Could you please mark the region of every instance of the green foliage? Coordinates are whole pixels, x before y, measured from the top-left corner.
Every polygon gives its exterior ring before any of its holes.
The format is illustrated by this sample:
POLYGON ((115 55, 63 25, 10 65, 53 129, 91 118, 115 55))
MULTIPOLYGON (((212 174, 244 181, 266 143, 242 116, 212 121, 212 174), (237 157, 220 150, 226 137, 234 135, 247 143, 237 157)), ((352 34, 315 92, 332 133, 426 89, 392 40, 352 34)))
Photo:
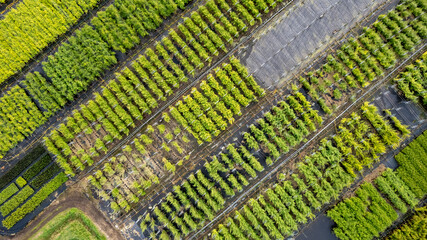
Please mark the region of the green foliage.
POLYGON ((4 203, 4 202, 14 194, 19 191, 19 190, 15 183, 11 183, 10 185, 3 189, 0 193, 0 204, 4 203))
POLYGON ((27 181, 23 178, 21 176, 16 179, 16 184, 21 188, 27 184, 27 181))
POLYGON ((61 169, 59 167, 56 163, 53 163, 47 168, 31 181, 30 185, 35 189, 37 189, 41 187, 46 183, 54 176, 59 173, 61 169))
POLYGON ((1 53, 0 62, 0 83, 24 67, 26 63, 40 52, 59 36, 67 31, 69 27, 75 24, 81 16, 95 7, 98 1, 94 0, 86 1, 76 1, 62 2, 53 4, 49 2, 39 1, 30 1, 26 0, 16 5, 14 9, 6 13, 0 24, 1 32, 1 39, 5 39, 1 43, 1 48, 5 50, 1 53))
POLYGON ((405 183, 416 196, 418 198, 422 198, 427 192, 426 176, 427 172, 426 164, 425 160, 427 159, 427 149, 426 145, 427 139, 427 132, 424 132, 423 134, 413 141, 398 154, 394 157, 400 165, 397 170, 397 174, 405 183))
POLYGON ((42 113, 31 99, 21 87, 15 86, 8 91, 1 97, 0 106, 0 127, 1 125, 0 134, 0 160, 6 152, 28 136, 39 126, 44 123, 46 119, 42 113))
POLYGON ((36 207, 40 205, 42 201, 46 199, 50 194, 56 190, 68 179, 64 173, 57 174, 58 175, 45 185, 37 192, 27 201, 10 215, 2 221, 4 227, 8 229, 12 227, 29 213, 33 211, 36 207))
POLYGON ((426 207, 424 206, 425 207, 414 209, 416 210, 415 215, 414 215, 408 220, 403 223, 389 235, 386 239, 389 240, 412 239, 421 239, 426 236, 427 223, 426 218, 427 216, 426 211, 426 207))
POLYGON ((5 216, 6 216, 16 208, 20 205, 28 198, 34 193, 34 190, 28 185, 22 189, 15 195, 6 202, 0 207, 0 211, 4 217, 5 216))
POLYGON ((47 166, 49 165, 52 160, 49 154, 44 155, 39 161, 35 162, 29 169, 25 171, 22 175, 23 178, 28 181, 30 180, 40 172, 47 166))
POLYGON ((425 52, 415 63, 406 67, 405 70, 400 73, 398 77, 393 80, 397 83, 398 88, 402 91, 405 97, 411 100, 416 102, 420 102, 424 105, 427 104, 427 96, 425 88, 426 83, 425 81, 425 77, 423 77, 423 70, 426 66, 425 59, 427 58, 427 54, 425 52))
POLYGON ((166 158, 162 158, 162 160, 164 164, 164 168, 168 171, 172 173, 173 173, 177 170, 176 169, 175 165, 169 162, 166 158))

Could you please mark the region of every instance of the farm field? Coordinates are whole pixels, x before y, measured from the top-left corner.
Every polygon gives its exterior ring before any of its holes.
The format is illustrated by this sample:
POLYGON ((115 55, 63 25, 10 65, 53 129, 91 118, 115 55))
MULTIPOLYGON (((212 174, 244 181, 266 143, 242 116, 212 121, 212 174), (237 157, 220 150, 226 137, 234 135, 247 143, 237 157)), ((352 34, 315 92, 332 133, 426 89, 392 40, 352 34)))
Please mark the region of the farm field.
POLYGON ((408 236, 422 236, 426 194, 427 114, 426 110, 427 4, 425 0, 354 1, 340 0, 301 1, 297 0, 134 0, 43 2, 19 1, 0 3, 2 36, 0 43, 6 50, 1 54, 0 85, 0 235, 6 239, 333 239, 399 239, 408 236), (13 29, 24 25, 33 31, 13 34, 13 29), (31 22, 29 14, 46 21, 31 22))

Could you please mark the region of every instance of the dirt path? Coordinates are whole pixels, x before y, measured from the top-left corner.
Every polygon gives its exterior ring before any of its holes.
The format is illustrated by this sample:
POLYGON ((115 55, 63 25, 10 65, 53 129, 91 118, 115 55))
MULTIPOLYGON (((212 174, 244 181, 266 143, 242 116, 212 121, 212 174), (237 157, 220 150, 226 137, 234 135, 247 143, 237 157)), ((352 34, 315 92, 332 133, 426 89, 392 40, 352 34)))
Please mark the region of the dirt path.
POLYGON ((70 208, 76 207, 85 213, 105 236, 109 240, 121 240, 125 238, 121 234, 102 213, 101 211, 97 209, 95 204, 83 193, 83 184, 78 183, 69 188, 62 194, 34 219, 21 231, 13 237, 8 237, 0 236, 0 239, 9 239, 24 240, 28 239, 46 224, 51 219, 59 213, 70 208))

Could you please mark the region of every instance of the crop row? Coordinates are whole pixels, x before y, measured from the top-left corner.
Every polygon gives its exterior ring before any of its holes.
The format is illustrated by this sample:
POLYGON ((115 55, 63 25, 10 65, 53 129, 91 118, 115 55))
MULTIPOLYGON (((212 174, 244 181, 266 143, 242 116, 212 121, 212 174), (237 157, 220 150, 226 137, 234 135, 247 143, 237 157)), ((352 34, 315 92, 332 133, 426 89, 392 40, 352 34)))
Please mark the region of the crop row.
POLYGON ((364 33, 355 38, 351 38, 339 48, 335 57, 331 54, 326 57, 327 63, 321 68, 314 72, 309 72, 305 78, 301 77, 299 80, 300 84, 308 91, 310 96, 315 99, 326 113, 332 113, 332 109, 334 105, 327 102, 339 102, 342 97, 344 92, 354 89, 367 87, 374 80, 383 75, 384 71, 394 66, 397 60, 404 57, 427 37, 427 29, 425 25, 427 21, 427 15, 425 15, 427 7, 423 1, 413 0, 404 1, 393 10, 389 11, 386 15, 381 15, 378 20, 369 27, 364 28, 364 33))
POLYGON ((370 239, 376 237, 393 223, 398 217, 398 212, 405 213, 411 208, 415 207, 418 203, 419 199, 423 199, 427 193, 427 189, 425 185, 426 176, 427 142, 426 143, 427 131, 414 140, 397 155, 395 157, 400 166, 394 172, 389 169, 382 173, 382 176, 377 177, 372 184, 366 183, 356 191, 357 197, 346 199, 340 203, 328 212, 328 216, 332 218, 338 225, 334 230, 335 234, 341 239, 370 239), (371 200, 368 200, 368 195, 371 200))
POLYGON ((18 163, 12 170, 2 177, 2 185, 8 185, 7 187, 2 189, 0 193, 0 212, 4 218, 8 218, 8 215, 13 212, 21 205, 32 198, 34 193, 42 189, 44 185, 48 183, 54 176, 58 174, 61 170, 56 163, 52 162, 52 158, 47 154, 43 155, 46 151, 37 147, 20 161, 18 163))
POLYGON ((16 86, 2 96, 0 103, 0 160, 3 156, 3 154, 30 135, 36 128, 45 122, 47 118, 43 114, 37 107, 36 105, 23 89, 18 86, 16 86))
MULTIPOLYGON (((1 177, 0 178, 0 189, 2 189, 10 182, 14 179, 18 177, 25 169, 33 163, 35 159, 39 158, 42 154, 46 152, 42 145, 37 145, 36 147, 20 160, 17 164, 1 177)), ((0 201, 0 205, 1 203, 3 201, 0 201)))
POLYGON ((425 132, 420 136, 414 140, 398 154, 395 157, 399 164, 397 171, 397 173, 402 180, 409 186, 412 192, 420 199, 424 197, 427 192, 427 186, 426 182, 427 174, 427 133, 425 132))
POLYGON ((0 211, 3 216, 6 216, 16 208, 20 205, 35 192, 34 191, 29 185, 27 185, 22 189, 15 195, 6 202, 0 207, 0 211))
POLYGON ((92 9, 98 2, 97 0, 83 1, 84 0, 74 1, 57 1, 23 0, 8 12, 0 22, 0 48, 4 50, 0 53, 0 84, 27 64, 26 63, 56 39, 60 35, 66 32, 68 28, 77 22, 81 16, 92 9))
MULTIPOLYGON (((169 83, 173 83, 174 88, 179 87, 175 83, 175 79, 186 82, 185 73, 194 75, 194 70, 202 68, 206 63, 210 63, 213 57, 219 54, 219 48, 227 52, 225 43, 232 43, 234 38, 247 28, 241 27, 246 25, 241 14, 249 11, 237 2, 240 12, 235 13, 225 0, 218 1, 219 8, 216 2, 211 0, 197 10, 193 11, 190 18, 184 18, 183 22, 175 29, 170 30, 168 35, 155 45, 155 49, 146 49, 144 54, 139 57, 139 61, 143 68, 149 67, 147 78, 151 73, 154 81, 162 77, 169 83), (147 59, 154 66, 147 66, 147 59), (228 15, 232 15, 236 17, 232 19, 228 15), (219 22, 214 18, 220 18, 219 22)), ((72 100, 74 95, 83 90, 104 71, 107 67, 116 62, 116 58, 109 49, 110 45, 106 43, 102 45, 98 43, 102 41, 103 31, 86 27, 70 42, 69 49, 64 48, 44 64, 45 71, 53 84, 48 86, 53 92, 57 91, 65 99, 72 100), (90 62, 81 64, 79 55, 85 56, 90 62), (90 42, 96 43, 96 47, 92 46, 90 42), (87 66, 84 72, 82 66, 87 66), (90 51, 83 49, 92 49, 90 51)), ((41 93, 37 93, 37 86, 48 83, 39 76, 34 81, 31 73, 27 79, 28 85, 36 94, 35 98, 40 102, 45 109, 52 113, 61 107, 62 99, 57 99, 58 106, 47 106, 48 99, 41 93)), ((159 98, 172 94, 171 87, 158 83, 163 93, 156 91, 159 98)), ((56 101, 56 93, 49 96, 56 101)), ((110 34, 119 34, 115 31, 110 30, 110 34)), ((118 24, 110 24, 112 29, 118 24)), ((101 19, 95 18, 97 23, 101 19)), ((117 44, 120 41, 111 41, 117 44)), ((174 4, 170 0, 169 4, 174 4)), ((134 28, 124 28, 130 30, 134 28)), ((123 40, 128 38, 118 38, 123 40)))
POLYGON ((426 91, 427 83, 427 77, 425 72, 426 66, 427 57, 427 53, 424 53, 422 57, 417 61, 413 64, 406 67, 405 71, 401 72, 399 76, 393 80, 397 83, 398 88, 402 91, 405 97, 411 100, 416 102, 420 102, 425 106, 427 103, 427 89, 426 91))
MULTIPOLYGON (((12 91, 24 92, 25 88, 32 96, 25 100, 34 110, 36 116, 44 114, 36 119, 39 121, 28 126, 13 119, 0 117, 0 120, 6 122, 1 128, 1 140, 5 144, 1 144, 0 157, 34 131, 35 128, 46 122, 48 117, 65 105, 69 101, 73 100, 74 94, 83 90, 108 67, 117 62, 114 52, 110 48, 109 44, 102 39, 100 32, 105 32, 105 28, 98 30, 87 25, 76 31, 75 36, 69 38, 68 43, 63 44, 54 55, 49 57, 43 68, 50 80, 45 79, 39 72, 29 73, 26 78, 22 83, 23 87, 17 86, 12 89, 12 91), (7 121, 17 121, 10 127, 2 127, 6 126, 7 121), (34 103, 36 100, 44 110, 38 109, 34 103)), ((143 15, 139 16, 139 20, 148 19, 145 15, 156 16, 159 10, 154 7, 160 8, 163 4, 159 4, 155 1, 149 1, 145 2, 137 1, 143 5, 138 8, 132 7, 137 12, 150 10, 143 15)), ((117 9, 123 6, 124 10, 120 13, 131 18, 131 14, 126 14, 126 7, 130 1, 115 1, 115 3, 106 9, 117 9)), ((16 108, 16 114, 25 116, 28 112, 23 108, 16 108)), ((112 15, 108 19, 118 18, 120 21, 115 24, 118 25, 124 21, 120 15, 116 16, 112 15)), ((7 95, 1 98, 1 103, 8 103, 7 95)), ((22 93, 23 96, 27 97, 26 93, 22 93)), ((114 24, 110 28, 116 28, 114 24)), ((104 12, 98 13, 102 16, 104 12)))
POLYGON ((231 64, 223 64, 221 68, 215 68, 215 78, 212 74, 208 75, 206 81, 202 81, 200 85, 200 91, 196 88, 192 89, 190 94, 183 97, 183 101, 178 101, 174 107, 170 107, 169 111, 176 121, 193 134, 193 136, 201 142, 203 141, 212 142, 212 136, 216 136, 222 131, 226 129, 227 125, 234 123, 234 115, 242 115, 241 107, 247 107, 251 101, 256 100, 256 97, 261 97, 265 95, 264 91, 256 82, 253 77, 248 74, 246 68, 242 66, 236 58, 231 58, 231 64))
POLYGON ((427 215, 426 212, 427 208, 425 205, 424 207, 418 208, 416 210, 415 215, 414 215, 403 223, 389 235, 388 234, 387 239, 395 240, 404 239, 421 239, 426 235, 425 230, 427 229, 426 222, 427 218, 426 220, 427 215))
MULTIPOLYGON (((52 131, 49 138, 45 137, 45 144, 50 152, 57 156, 57 160, 61 166, 65 169, 67 174, 74 175, 75 169, 84 170, 85 166, 92 166, 94 157, 98 156, 100 150, 107 152, 108 150, 107 145, 116 139, 121 139, 124 135, 128 135, 130 130, 128 126, 135 127, 135 120, 142 120, 145 113, 151 113, 151 110, 157 106, 157 102, 143 84, 144 81, 153 83, 150 89, 157 89, 160 93, 164 93, 148 78, 144 78, 145 71, 139 63, 144 60, 138 60, 134 63, 135 73, 129 69, 125 69, 122 75, 117 76, 118 81, 111 81, 108 86, 112 89, 104 88, 102 95, 96 94, 95 101, 91 100, 85 105, 82 105, 80 111, 74 111, 73 116, 68 118, 66 124, 60 124, 57 130, 52 131), (82 134, 93 139, 90 147, 80 145, 77 141, 76 135, 80 136, 82 134), (69 143, 74 144, 74 147, 69 145, 69 143)), ((236 80, 240 79, 238 87, 233 88, 234 95, 228 95, 224 98, 229 101, 224 104, 222 99, 218 98, 218 102, 213 102, 209 103, 203 95, 199 94, 199 100, 204 100, 208 104, 217 105, 221 111, 211 110, 209 116, 218 119, 223 119, 223 115, 228 121, 232 121, 231 103, 236 113, 240 112, 240 106, 235 99, 237 97, 243 98, 246 107, 248 100, 239 92, 245 90, 247 95, 253 94, 245 84, 246 81, 259 94, 263 94, 263 90, 256 84, 252 77, 243 76, 249 80, 243 81, 237 72, 227 67, 232 73, 236 80)), ((247 73, 243 66, 236 60, 232 60, 234 68, 247 73)), ((227 86, 234 86, 225 73, 227 86)), ((153 65, 148 62, 145 62, 146 69, 153 65)), ((226 88, 223 83, 217 84, 221 89, 226 88)), ((174 86, 165 82, 164 88, 174 86)), ((212 90, 210 93, 215 95, 219 93, 212 90)), ((222 129, 228 125, 222 120, 225 125, 221 126, 222 129)), ((224 89, 221 95, 229 92, 224 89)), ((206 122, 211 121, 210 118, 205 118, 206 122)), ((175 81, 174 85, 180 83, 175 81)), ((194 89, 193 93, 198 90, 194 89)), ((203 124, 199 126, 203 128, 203 124)))
MULTIPOLYGON (((213 57, 219 55, 219 50, 227 51, 227 44, 231 44, 238 35, 247 30, 249 25, 255 24, 254 19, 260 19, 261 15, 254 3, 250 0, 240 2, 231 0, 231 4, 224 0, 215 1, 211 0, 197 10, 193 11, 190 18, 185 18, 176 29, 172 29, 167 36, 155 45, 155 49, 149 49, 130 65, 141 65, 143 71, 138 72, 145 82, 142 86, 150 89, 154 97, 163 99, 173 93, 172 89, 179 87, 179 82, 186 82, 188 75, 194 75, 196 70, 211 62, 213 57)), ((122 30, 137 31, 129 26, 128 22, 138 23, 126 10, 127 2, 118 1, 111 7, 112 15, 105 15, 108 19, 112 18, 117 24, 107 24, 101 29, 93 28, 88 25, 77 31, 75 36, 70 38, 68 43, 61 46, 56 54, 50 57, 43 67, 48 79, 38 72, 28 74, 22 85, 31 95, 33 101, 37 101, 44 110, 43 114, 48 118, 60 109, 78 93, 86 89, 90 83, 100 76, 106 69, 117 61, 111 46, 104 40, 105 34, 112 35, 122 31, 116 30, 116 25, 124 26, 122 30)), ((148 21, 158 15, 160 10, 169 4, 175 8, 174 2, 170 1, 160 4, 155 1, 142 2, 137 1, 136 5, 149 6, 134 9, 136 15, 148 21), (150 17, 142 17, 146 16, 138 11, 148 11, 150 17)), ((7 143, 1 151, 1 155, 5 153, 23 139, 16 140, 7 135, 0 135, 7 143)), ((22 132, 34 132, 28 126, 23 126, 15 131, 22 132)), ((99 13, 100 17, 95 19, 99 22, 104 14, 99 13)), ((262 1, 257 1, 258 5, 264 6, 262 1)), ((274 7, 276 3, 271 1, 270 6, 274 7)), ((262 7, 263 12, 269 9, 262 7)), ((127 39, 118 36, 114 38, 127 39)))
POLYGON ((264 193, 255 198, 250 199, 241 209, 236 211, 209 234, 212 239, 226 239, 243 237, 253 239, 281 239, 287 236, 292 236, 299 226, 315 216, 315 211, 319 210, 326 204, 339 197, 344 188, 350 186, 357 176, 366 166, 370 166, 379 159, 380 155, 386 152, 387 147, 394 146, 401 141, 399 132, 393 126, 379 114, 374 106, 365 103, 361 108, 363 117, 356 113, 352 113, 350 118, 344 118, 338 126, 336 135, 321 140, 319 149, 311 154, 306 156, 304 160, 297 162, 296 169, 291 171, 292 173, 288 175, 281 174, 276 184, 271 188, 266 189, 264 193), (373 124, 381 124, 382 128, 388 128, 387 132, 378 132, 373 124), (397 136, 390 139, 390 135, 397 136))
POLYGON ((418 201, 415 196, 393 170, 387 169, 382 175, 374 180, 375 183, 363 183, 356 191, 357 196, 346 199, 339 203, 332 209, 328 211, 327 215, 333 219, 338 224, 334 229, 336 236, 343 240, 350 239, 370 239, 376 237, 395 221, 398 217, 397 209, 404 213, 407 209, 407 205, 414 208, 418 201))
POLYGON ((179 126, 180 125, 194 136, 200 145, 204 141, 211 141, 212 137, 216 136, 230 124, 234 123, 234 115, 241 115, 241 107, 245 107, 258 96, 263 96, 264 92, 235 57, 230 59, 230 64, 223 64, 222 67, 214 70, 216 78, 222 79, 218 82, 211 73, 207 78, 208 84, 204 79, 200 85, 200 90, 196 88, 191 89, 191 94, 182 97, 175 107, 170 107, 169 112, 177 122, 170 118, 168 113, 164 111, 162 119, 163 124, 157 125, 158 133, 154 133, 155 129, 148 125, 146 132, 133 140, 133 144, 126 145, 123 149, 123 154, 130 157, 119 156, 119 163, 115 163, 117 159, 113 158, 101 167, 102 171, 98 171, 90 179, 91 183, 98 189, 101 197, 105 200, 113 199, 111 206, 117 213, 121 208, 128 212, 131 204, 139 202, 139 197, 145 195, 145 190, 151 186, 154 171, 146 167, 156 161, 164 163, 164 170, 173 174, 177 168, 166 157, 171 150, 169 146, 170 141, 175 154, 172 156, 181 160, 176 165, 182 164, 182 157, 187 148, 182 145, 191 145, 191 139, 186 137, 179 126), (157 149, 156 154, 151 154, 146 151, 155 145, 162 134, 165 139, 157 149), (121 175, 128 175, 127 180, 131 180, 129 184, 122 184, 121 175), (132 158, 137 160, 138 170, 132 170, 132 158), (174 122, 177 126, 173 129, 166 128, 165 124, 171 126, 174 122), (179 135, 183 136, 179 142, 179 135), (143 158, 145 163, 140 163, 143 158), (161 159, 155 155, 161 155, 161 159), (152 161, 146 161, 148 157, 152 161))
POLYGON ((203 168, 183 182, 180 186, 175 186, 173 192, 168 194, 160 205, 156 207, 152 213, 145 216, 141 225, 142 231, 147 231, 152 236, 157 233, 147 229, 147 224, 154 221, 159 229, 164 229, 158 234, 165 238, 170 235, 174 237, 185 236, 199 228, 208 220, 212 220, 216 213, 223 208, 227 197, 234 196, 236 191, 242 191, 244 187, 249 184, 248 180, 257 176, 257 172, 264 171, 263 162, 257 152, 261 149, 266 157, 265 164, 270 165, 282 154, 288 152, 290 148, 295 146, 303 140, 308 134, 316 129, 316 125, 321 124, 322 120, 312 108, 310 104, 300 92, 295 91, 295 93, 287 97, 286 101, 282 101, 262 118, 258 120, 256 125, 251 125, 249 132, 242 134, 246 142, 237 146, 233 144, 228 145, 224 151, 217 156, 213 156, 211 161, 206 162, 203 168))
POLYGON ((55 191, 68 179, 65 174, 61 172, 48 182, 39 190, 33 195, 27 201, 14 211, 2 221, 3 226, 9 229, 15 225, 19 221, 25 217, 28 214, 35 210, 49 195, 55 191))
POLYGON ((174 174, 177 166, 183 165, 183 162, 189 158, 189 152, 192 151, 192 144, 195 140, 190 139, 179 127, 177 123, 174 123, 168 115, 164 114, 162 118, 162 123, 155 126, 148 125, 147 128, 140 133, 128 144, 123 146, 122 150, 113 157, 102 163, 99 169, 87 178, 95 188, 98 195, 104 200, 110 202, 110 206, 114 212, 121 212, 122 208, 126 213, 144 197, 146 190, 154 184, 158 184, 160 179, 167 171, 166 175, 174 174))

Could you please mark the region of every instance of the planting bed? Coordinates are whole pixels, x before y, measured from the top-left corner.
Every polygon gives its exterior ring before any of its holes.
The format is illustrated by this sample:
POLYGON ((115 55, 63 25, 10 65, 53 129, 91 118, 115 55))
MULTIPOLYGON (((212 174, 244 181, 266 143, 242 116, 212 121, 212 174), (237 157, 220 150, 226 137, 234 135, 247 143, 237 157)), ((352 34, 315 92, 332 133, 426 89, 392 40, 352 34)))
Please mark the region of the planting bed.
POLYGON ((427 129, 425 64, 427 45, 427 3, 423 0, 363 1, 356 3, 347 0, 309 1, 239 0, 167 1, 116 0, 101 9, 50 56, 42 60, 36 70, 0 97, 0 157, 1 161, 0 194, 0 229, 3 235, 17 234, 18 238, 50 239, 105 239, 110 237, 132 239, 311 239, 369 239, 383 237, 425 203, 425 134, 415 138, 427 129), (97 227, 115 226, 100 231, 78 210, 65 212, 47 224, 45 219, 76 205, 96 219, 97 227), (30 228, 18 233, 29 223, 30 228))

